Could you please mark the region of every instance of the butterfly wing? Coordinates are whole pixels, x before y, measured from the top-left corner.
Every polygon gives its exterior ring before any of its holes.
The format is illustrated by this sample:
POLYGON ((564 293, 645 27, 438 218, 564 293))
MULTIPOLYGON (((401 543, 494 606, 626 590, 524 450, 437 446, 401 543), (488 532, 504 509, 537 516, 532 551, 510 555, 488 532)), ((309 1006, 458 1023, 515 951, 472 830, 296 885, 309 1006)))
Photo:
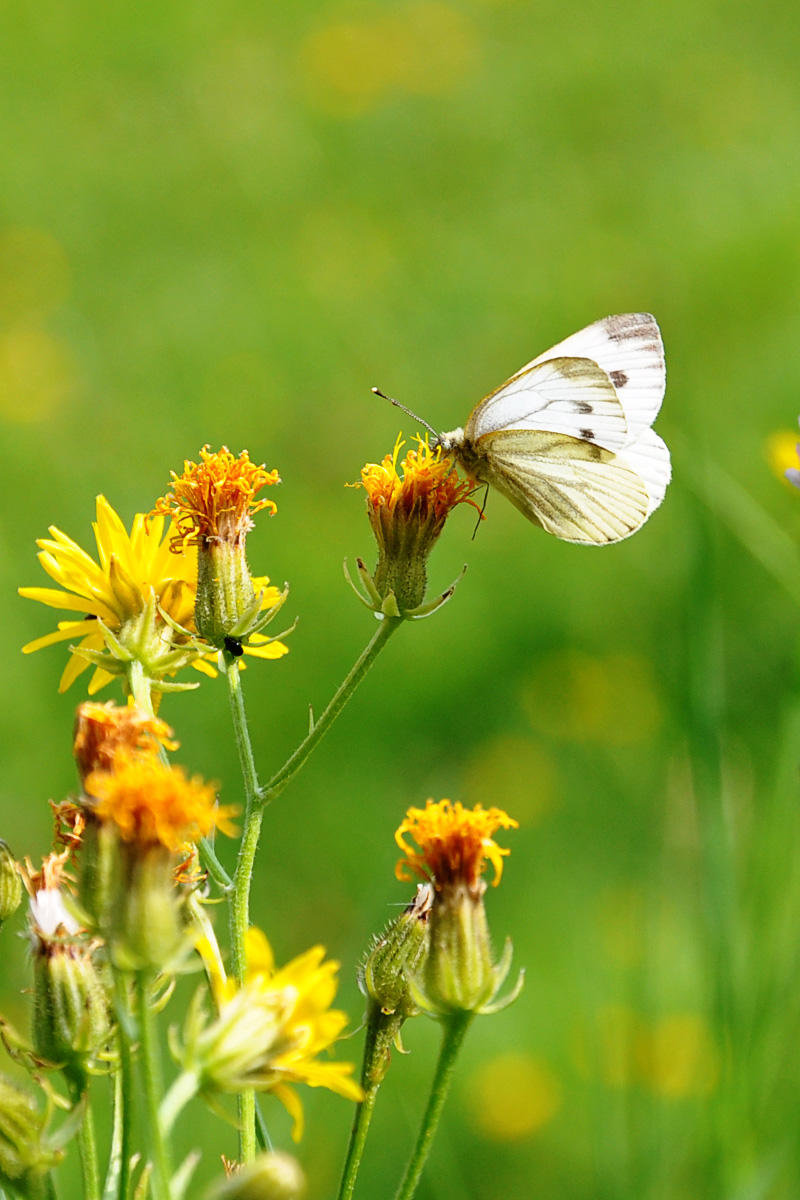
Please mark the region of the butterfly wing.
POLYGON ((484 434, 473 447, 478 463, 477 475, 498 489, 531 521, 563 540, 586 544, 605 544, 625 539, 643 524, 653 507, 650 490, 641 475, 619 455, 589 441, 578 439, 562 433, 533 430, 507 429, 484 434))
POLYGON ((628 429, 623 407, 607 373, 596 363, 586 358, 561 356, 526 367, 479 403, 471 414, 464 432, 465 440, 474 443, 481 437, 503 430, 530 430, 563 433, 612 451, 621 449, 628 438, 628 429))
POLYGON ((626 417, 629 441, 636 439, 641 432, 652 424, 661 406, 665 389, 665 363, 663 345, 658 324, 650 313, 627 313, 607 317, 574 334, 534 359, 523 371, 552 360, 570 356, 590 359, 603 369, 613 385, 626 417))
POLYGON ((650 427, 664 397, 665 375, 663 347, 658 325, 650 314, 634 313, 608 317, 575 334, 538 357, 475 407, 464 431, 460 453, 467 470, 502 491, 528 518, 564 540, 596 544, 618 541, 634 532, 662 501, 671 476, 669 451, 650 427))

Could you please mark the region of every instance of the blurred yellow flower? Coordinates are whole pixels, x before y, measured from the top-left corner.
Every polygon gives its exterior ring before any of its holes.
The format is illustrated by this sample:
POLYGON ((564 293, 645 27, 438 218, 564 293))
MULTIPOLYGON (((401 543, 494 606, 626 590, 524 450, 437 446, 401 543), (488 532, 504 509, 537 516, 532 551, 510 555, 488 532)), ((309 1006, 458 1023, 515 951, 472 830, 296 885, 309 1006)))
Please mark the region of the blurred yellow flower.
POLYGON ((168 750, 176 750, 179 744, 172 739, 172 730, 164 721, 146 714, 134 704, 119 706, 110 701, 104 704, 88 700, 77 707, 73 751, 82 781, 94 770, 113 771, 121 762, 135 758, 157 757, 162 746, 168 750))
MULTIPOLYGON (((99 563, 56 527, 50 526, 50 538, 38 539, 40 565, 64 590, 36 587, 19 588, 19 594, 55 608, 86 614, 79 620, 59 621, 57 630, 22 647, 26 654, 62 641, 77 641, 76 650, 102 651, 105 645, 103 630, 98 626, 98 618, 113 634, 141 614, 153 593, 159 607, 178 625, 186 626, 192 622, 197 568, 196 551, 191 547, 181 554, 170 553, 170 543, 176 534, 171 525, 163 541, 164 517, 148 521, 143 513, 135 514, 130 535, 104 495, 96 498, 97 519, 93 526, 98 552, 99 563)), ((92 664, 78 654, 72 654, 62 675, 58 691, 63 692, 92 664)), ((102 667, 97 665, 88 687, 92 695, 114 677, 102 667)), ((172 628, 159 618, 165 650, 170 648, 174 636, 172 628)))
POLYGON ((484 1137, 497 1142, 515 1141, 535 1133, 551 1122, 561 1108, 563 1092, 559 1079, 545 1062, 526 1053, 511 1052, 499 1055, 480 1065, 473 1073, 468 1085, 473 1124, 484 1137))
POLYGON ((654 1020, 646 1020, 625 1004, 608 1004, 599 1009, 591 1028, 579 1030, 574 1042, 576 1066, 585 1078, 599 1076, 608 1087, 616 1089, 639 1086, 662 1098, 671 1100, 708 1095, 716 1088, 719 1078, 719 1053, 709 1026, 702 1014, 694 1012, 670 1013, 654 1020))
POLYGON ((35 423, 49 418, 72 393, 78 378, 78 369, 71 348, 64 340, 51 334, 34 322, 20 321, 0 333, 0 415, 6 420, 21 424, 35 423))
POLYGON ((786 470, 797 470, 800 465, 800 460, 798 456, 798 442, 800 442, 800 431, 778 430, 768 436, 765 446, 767 460, 772 471, 786 486, 791 486, 790 480, 786 476, 786 470))
POLYGON ((714 1091, 719 1079, 719 1054, 709 1027, 703 1016, 698 1013, 687 1012, 668 1014, 640 1032, 637 1049, 639 1075, 643 1083, 657 1095, 669 1099, 708 1095, 714 1091))
POLYGON ((63 247, 53 235, 44 229, 17 226, 8 228, 0 234, 0 320, 10 323, 37 321, 65 301, 69 292, 69 264, 63 247))
POLYGON ((247 974, 245 984, 239 988, 232 979, 227 979, 215 949, 201 942, 200 947, 211 979, 219 1016, 210 1024, 196 1004, 187 1021, 185 1045, 179 1056, 185 1071, 196 1075, 198 1091, 237 1092, 250 1087, 273 1092, 288 1110, 294 1121, 292 1136, 297 1141, 302 1135, 303 1107, 291 1084, 298 1083, 325 1087, 354 1102, 364 1098, 360 1085, 352 1078, 353 1064, 319 1061, 317 1057, 337 1040, 348 1021, 345 1013, 329 1008, 336 994, 338 962, 324 961, 324 947, 316 946, 278 969, 269 943, 260 929, 249 928, 246 943, 247 974))
POLYGON ((216 805, 216 786, 204 782, 197 776, 188 779, 182 768, 169 766, 152 756, 121 760, 113 771, 95 770, 84 780, 84 790, 89 800, 92 814, 102 823, 114 824, 123 842, 134 843, 140 847, 161 846, 175 854, 187 841, 196 842, 216 828, 231 836, 236 832, 229 819, 237 811, 234 807, 216 805))
POLYGON ((351 117, 366 113, 395 91, 412 95, 437 96, 450 92, 468 78, 479 57, 479 46, 475 26, 462 10, 435 0, 393 6, 391 11, 378 12, 372 17, 327 25, 313 32, 303 47, 301 63, 311 94, 321 107, 336 116, 351 117))
POLYGON ((558 767, 553 757, 537 742, 530 738, 505 734, 477 746, 465 764, 463 793, 467 799, 494 794, 502 796, 505 804, 517 813, 518 819, 528 828, 538 823, 560 802, 560 783, 558 767))
POLYGON ((591 656, 574 649, 552 652, 540 663, 524 693, 525 708, 534 728, 539 732, 573 741, 593 741, 615 746, 626 746, 646 742, 657 732, 662 720, 661 706, 650 666, 646 659, 626 653, 591 656))

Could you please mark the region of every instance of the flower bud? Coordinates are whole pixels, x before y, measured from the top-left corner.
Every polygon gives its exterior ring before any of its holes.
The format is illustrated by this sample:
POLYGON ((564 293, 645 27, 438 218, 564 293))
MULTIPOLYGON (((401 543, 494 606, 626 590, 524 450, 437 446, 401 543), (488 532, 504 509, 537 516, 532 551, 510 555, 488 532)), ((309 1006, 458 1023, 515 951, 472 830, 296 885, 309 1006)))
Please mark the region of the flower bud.
POLYGON ((43 948, 36 960, 34 968, 34 1006, 33 1039, 37 1054, 62 1068, 69 1077, 81 1084, 85 1081, 90 1063, 108 1038, 110 1022, 106 993, 92 959, 92 946, 53 941, 43 948))
POLYGON ((43 1200, 53 1194, 47 1183, 46 1174, 62 1160, 64 1152, 48 1147, 44 1133, 45 1120, 31 1095, 0 1075, 0 1189, 7 1189, 12 1195, 23 1197, 27 1200, 43 1200))
POLYGON ((238 636, 252 624, 260 610, 260 600, 256 595, 247 562, 244 543, 210 542, 207 546, 200 548, 198 555, 198 588, 195 615, 195 626, 201 638, 220 649, 226 649, 226 639, 238 640, 238 636))
POLYGON ((205 1200, 299 1200, 306 1192, 305 1178, 297 1160, 284 1152, 272 1151, 259 1156, 253 1161, 236 1168, 228 1177, 214 1185, 206 1195, 205 1200))
POLYGON ((144 848, 135 844, 122 843, 120 847, 120 883, 115 891, 113 907, 107 933, 112 959, 122 969, 160 971, 175 957, 184 940, 181 906, 182 897, 174 882, 174 861, 168 850, 159 844, 144 848))
POLYGON ((410 996, 408 978, 420 972, 427 956, 429 943, 428 922, 433 896, 431 884, 419 885, 415 899, 387 928, 376 940, 366 959, 363 970, 363 989, 369 997, 387 1015, 400 1011, 406 1016, 412 1015, 416 1010, 410 996))
POLYGON ((22 900, 22 881, 14 858, 9 847, 6 842, 0 839, 0 925, 11 917, 17 910, 22 900))

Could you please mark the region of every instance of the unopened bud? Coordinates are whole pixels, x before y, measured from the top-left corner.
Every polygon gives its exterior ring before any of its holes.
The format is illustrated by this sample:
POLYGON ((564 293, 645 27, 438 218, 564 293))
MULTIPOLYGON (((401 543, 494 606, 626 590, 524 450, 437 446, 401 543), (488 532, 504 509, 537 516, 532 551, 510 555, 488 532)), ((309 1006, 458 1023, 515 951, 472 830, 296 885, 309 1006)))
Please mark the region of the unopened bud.
POLYGON ((55 941, 48 944, 44 943, 35 963, 33 1040, 37 1054, 62 1068, 75 1081, 83 1084, 91 1061, 101 1049, 109 1034, 110 1022, 106 993, 94 964, 91 945, 55 941))
POLYGON ((206 1195, 205 1200, 300 1200, 306 1189, 305 1179, 297 1160, 284 1152, 271 1152, 260 1155, 253 1161, 238 1168, 230 1176, 214 1185, 206 1195))
POLYGON ((181 896, 174 883, 173 858, 165 848, 158 844, 143 848, 133 843, 122 843, 120 847, 121 871, 121 885, 116 890, 108 934, 113 960, 125 970, 162 970, 177 953, 183 939, 183 928, 181 918, 181 896))
POLYGON ((433 890, 431 884, 419 885, 414 901, 387 928, 376 941, 367 958, 363 972, 363 986, 368 996, 377 1003, 386 1015, 415 1006, 410 1001, 408 978, 421 970, 428 952, 428 919, 432 902, 433 890))
POLYGON ((48 1146, 43 1136, 45 1121, 31 1094, 19 1088, 4 1077, 0 1076, 0 1188, 28 1200, 41 1200, 53 1194, 48 1185, 47 1173, 63 1159, 63 1153, 48 1146))
POLYGON ((22 881, 14 858, 9 847, 4 841, 0 840, 0 925, 11 917, 17 911, 22 899, 22 881))

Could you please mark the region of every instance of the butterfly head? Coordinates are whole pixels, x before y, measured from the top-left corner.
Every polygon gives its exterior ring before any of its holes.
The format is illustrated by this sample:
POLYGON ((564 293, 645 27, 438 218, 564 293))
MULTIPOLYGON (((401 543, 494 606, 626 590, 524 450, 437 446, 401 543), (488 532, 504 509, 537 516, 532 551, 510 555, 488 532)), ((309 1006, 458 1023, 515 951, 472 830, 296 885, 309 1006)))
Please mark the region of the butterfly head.
POLYGON ((459 451, 463 445, 464 441, 464 430, 460 427, 452 431, 439 434, 431 445, 433 449, 440 448, 444 454, 450 454, 459 451))

